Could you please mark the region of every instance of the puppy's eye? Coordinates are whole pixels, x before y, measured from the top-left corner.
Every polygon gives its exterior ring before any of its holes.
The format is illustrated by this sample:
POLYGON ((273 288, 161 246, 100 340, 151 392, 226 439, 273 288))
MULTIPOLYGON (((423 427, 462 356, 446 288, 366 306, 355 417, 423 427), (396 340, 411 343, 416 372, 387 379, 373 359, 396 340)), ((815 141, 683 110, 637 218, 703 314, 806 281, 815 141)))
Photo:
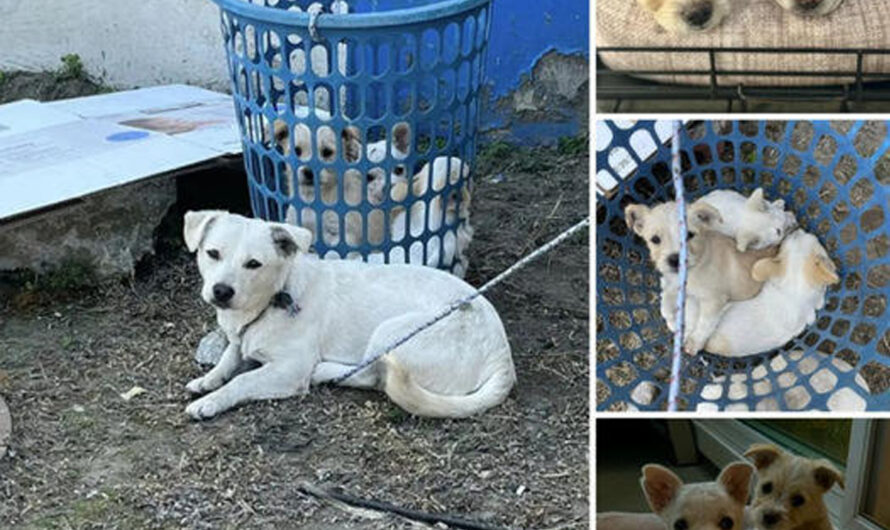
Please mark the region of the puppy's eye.
POLYGON ((207 256, 214 260, 219 260, 220 258, 220 254, 218 250, 214 249, 210 249, 206 251, 207 256))
POLYGON ((794 507, 798 507, 802 506, 805 502, 805 500, 803 496, 798 494, 791 497, 791 505, 794 507))
POLYGON ((781 230, 780 228, 776 228, 776 232, 777 236, 781 236, 781 230))
POLYGON ((764 484, 761 488, 761 492, 764 494, 770 494, 773 490, 773 486, 771 482, 769 482, 764 484))
POLYGON ((734 521, 729 517, 722 517, 719 523, 720 528, 724 530, 730 530, 732 529, 734 525, 734 521))
POLYGON ((691 232, 687 232, 687 240, 692 240, 695 236, 695 234, 691 232))
POLYGON ((261 267, 262 265, 260 262, 254 259, 251 259, 244 264, 244 267, 248 269, 257 269, 261 267))
POLYGON ((661 240, 662 239, 658 236, 654 236, 649 240, 655 245, 656 245, 660 244, 661 240))
POLYGON ((688 530, 689 526, 687 521, 684 519, 678 519, 674 524, 673 526, 674 530, 688 530))
POLYGON ((397 166, 394 170, 394 174, 397 176, 402 176, 405 172, 405 168, 402 166, 397 166))
POLYGON ((322 149, 321 154, 323 158, 328 158, 332 157, 334 153, 332 149, 326 147, 322 149))
POLYGON ((301 157, 303 153, 303 151, 301 147, 297 146, 295 149, 295 152, 298 157, 301 157))

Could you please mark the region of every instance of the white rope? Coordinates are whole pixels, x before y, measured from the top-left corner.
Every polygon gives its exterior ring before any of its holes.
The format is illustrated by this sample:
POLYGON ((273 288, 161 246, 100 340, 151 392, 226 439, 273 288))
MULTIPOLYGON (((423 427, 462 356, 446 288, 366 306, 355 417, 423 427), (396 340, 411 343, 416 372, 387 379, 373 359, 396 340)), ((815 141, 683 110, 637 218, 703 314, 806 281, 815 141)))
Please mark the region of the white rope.
POLYGON ((676 412, 678 407, 677 401, 679 393, 680 373, 684 342, 685 308, 687 273, 687 258, 688 254, 685 192, 681 172, 680 143, 680 121, 674 121, 672 137, 672 178, 675 190, 675 197, 677 204, 679 221, 678 225, 680 246, 679 253, 679 281, 676 311, 676 329, 674 338, 671 373, 668 398, 668 412, 676 412))
POLYGON ((548 252, 576 233, 589 225, 590 219, 587 217, 523 258, 485 284, 481 288, 467 296, 454 302, 430 319, 419 326, 403 337, 393 342, 389 346, 380 349, 343 374, 321 383, 330 383, 337 384, 345 380, 371 365, 385 355, 408 341, 412 338, 458 310, 465 307, 472 301, 504 280, 535 259, 548 252))

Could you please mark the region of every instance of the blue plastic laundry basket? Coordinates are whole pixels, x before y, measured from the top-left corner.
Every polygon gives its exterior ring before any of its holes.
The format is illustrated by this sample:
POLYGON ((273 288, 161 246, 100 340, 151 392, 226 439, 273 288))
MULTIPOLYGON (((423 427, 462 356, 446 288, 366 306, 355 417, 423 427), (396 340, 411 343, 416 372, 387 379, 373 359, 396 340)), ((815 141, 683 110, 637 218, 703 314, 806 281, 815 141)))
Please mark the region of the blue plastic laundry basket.
POLYGON ((306 0, 213 0, 219 7, 236 112, 240 126, 253 213, 261 219, 292 222, 316 229, 315 250, 323 257, 363 257, 377 253, 388 261, 397 246, 404 256, 412 255, 411 246, 420 246, 425 264, 436 247, 440 268, 451 269, 442 245, 467 221, 466 216, 448 218, 444 211, 468 211, 469 189, 479 111, 479 98, 491 19, 491 0, 348 0, 313 2, 306 0), (388 192, 400 165, 408 178, 439 157, 456 157, 458 168, 442 189, 433 183, 415 196, 414 187, 406 200, 395 202, 388 192), (398 205, 409 210, 417 200, 429 205, 439 196, 443 208, 425 208, 423 226, 407 227, 404 237, 395 242, 388 231, 398 205), (311 135, 310 153, 283 152, 275 146, 274 131, 276 122, 284 122, 295 139, 297 126, 311 135), (308 167, 314 176, 334 174, 337 182, 334 201, 324 197, 324 176, 307 183, 308 195, 285 184, 286 178, 299 179, 308 167), (394 157, 392 149, 395 128, 402 123, 410 127, 411 149, 394 157), (363 147, 358 159, 347 159, 343 131, 348 129, 360 136, 363 147), (369 199, 367 180, 373 171, 386 176, 382 201, 369 199), (359 198, 350 195, 345 182, 351 171, 361 177, 359 198), (323 136, 336 139, 335 158, 323 156, 323 136), (349 220, 358 222, 362 238, 350 242, 346 231, 349 220), (368 146, 385 141, 381 157, 369 157, 368 146), (332 239, 321 236, 331 220, 339 233, 332 239), (386 227, 381 235, 369 230, 375 224, 386 227), (429 219, 435 212, 441 212, 442 219, 429 219))
MULTIPOLYGON (((890 327, 886 309, 890 287, 890 138, 887 123, 805 122, 707 122, 685 126, 680 139, 686 198, 692 201, 714 189, 731 188, 746 194, 761 186, 770 200, 783 198, 805 230, 816 233, 838 266, 841 282, 827 292, 825 308, 817 313, 816 323, 780 349, 742 358, 731 359, 706 353, 682 358, 680 408, 687 410, 867 409, 888 410, 890 403, 890 327)), ((599 410, 666 409, 672 338, 659 312, 659 277, 650 260, 644 242, 626 227, 623 210, 630 203, 653 204, 675 198, 670 175, 670 126, 669 122, 604 122, 598 125, 597 180, 601 187, 597 205, 597 400, 599 410)))

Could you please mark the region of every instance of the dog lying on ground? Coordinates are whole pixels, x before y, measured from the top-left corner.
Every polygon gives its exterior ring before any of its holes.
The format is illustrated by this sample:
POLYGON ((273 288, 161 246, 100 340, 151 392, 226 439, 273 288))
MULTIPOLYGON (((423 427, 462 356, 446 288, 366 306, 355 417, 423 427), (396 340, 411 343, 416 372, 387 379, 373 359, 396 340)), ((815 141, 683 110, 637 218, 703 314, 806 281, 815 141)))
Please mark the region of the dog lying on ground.
POLYGON ((715 230, 734 239, 738 250, 744 252, 749 249, 761 249, 779 244, 783 239, 797 224, 794 214, 785 210, 784 200, 780 199, 771 203, 764 199, 763 188, 758 188, 747 198, 734 190, 714 190, 697 201, 709 204, 719 212, 722 221, 715 226, 715 230))
POLYGON ((815 321, 816 311, 823 307, 826 287, 839 281, 835 265, 815 236, 798 229, 787 237, 782 244, 778 255, 774 258, 761 260, 755 263, 752 269, 752 275, 755 280, 766 282, 763 288, 757 296, 749 300, 731 303, 707 343, 707 351, 728 356, 742 356, 771 350, 782 346, 815 321))
MULTIPOLYGON (((759 293, 763 283, 752 278, 751 270, 755 262, 762 258, 776 256, 776 247, 742 253, 738 251, 734 240, 714 230, 721 221, 720 213, 706 202, 695 202, 688 210, 688 278, 686 292, 686 335, 684 349, 688 354, 696 354, 701 350, 717 325, 728 303, 750 299, 759 293)), ((634 232, 645 240, 652 261, 661 274, 662 296, 661 311, 671 331, 675 331, 676 303, 679 287, 679 256, 680 242, 676 234, 679 218, 676 201, 670 201, 651 208, 644 205, 628 205, 625 210, 625 222, 634 232)))
MULTIPOLYGON (((218 211, 198 211, 185 214, 184 238, 189 251, 198 251, 197 260, 203 283, 202 298, 216 308, 218 322, 229 342, 218 364, 206 374, 188 383, 187 388, 193 393, 209 393, 187 406, 187 413, 197 419, 210 418, 238 404, 254 400, 283 398, 307 393, 311 382, 324 382, 344 374, 364 358, 404 336, 459 299, 475 292, 471 286, 443 271, 411 265, 375 265, 349 260, 321 260, 307 254, 313 237, 307 229, 282 223, 270 223, 218 211), (231 378, 242 359, 258 361, 263 366, 231 378)), ((435 417, 467 417, 503 402, 516 380, 509 344, 497 310, 483 297, 479 297, 343 382, 347 386, 383 390, 393 402, 412 414, 435 417)))
POLYGON ((772 445, 754 444, 744 455, 754 463, 757 470, 757 483, 749 515, 753 525, 760 530, 832 530, 823 496, 836 484, 844 488, 844 477, 826 460, 814 460, 796 456, 772 445))
POLYGON ((735 462, 723 469, 715 482, 684 484, 680 478, 668 469, 654 464, 643 466, 641 484, 647 500, 653 512, 660 517, 668 529, 681 530, 744 530, 744 514, 749 495, 749 487, 754 470, 749 464, 742 462, 735 462))

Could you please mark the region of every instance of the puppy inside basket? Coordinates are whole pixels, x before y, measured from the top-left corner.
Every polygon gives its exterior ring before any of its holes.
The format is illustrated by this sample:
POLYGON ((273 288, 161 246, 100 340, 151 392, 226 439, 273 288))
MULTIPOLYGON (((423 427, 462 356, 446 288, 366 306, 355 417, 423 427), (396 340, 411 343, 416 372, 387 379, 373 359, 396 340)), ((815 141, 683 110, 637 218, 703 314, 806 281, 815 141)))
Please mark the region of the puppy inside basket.
MULTIPOLYGON (((838 282, 837 268, 816 236, 798 227, 794 214, 787 211, 783 200, 768 201, 759 187, 748 198, 733 190, 715 190, 691 204, 687 212, 688 268, 685 309, 684 352, 694 355, 703 350, 728 357, 738 357, 766 352, 781 347, 815 321, 816 311, 823 307, 827 287, 838 282)), ((676 331, 676 309, 679 286, 679 240, 677 230, 679 219, 676 200, 652 206, 629 204, 625 210, 625 220, 632 231, 645 240, 652 262, 661 275, 661 314, 672 332, 676 331)))

